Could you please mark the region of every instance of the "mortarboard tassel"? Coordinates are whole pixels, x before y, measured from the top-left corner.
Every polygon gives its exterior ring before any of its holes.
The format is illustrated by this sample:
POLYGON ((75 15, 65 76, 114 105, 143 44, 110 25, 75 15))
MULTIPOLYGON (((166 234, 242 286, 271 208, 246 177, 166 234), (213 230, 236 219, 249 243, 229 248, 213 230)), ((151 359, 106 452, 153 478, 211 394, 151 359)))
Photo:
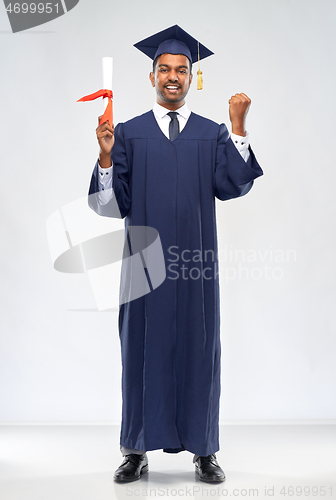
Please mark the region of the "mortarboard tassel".
POLYGON ((197 81, 197 90, 201 90, 203 89, 203 85, 202 72, 200 69, 200 63, 199 46, 199 42, 197 42, 198 46, 198 67, 197 76, 198 74, 197 81))

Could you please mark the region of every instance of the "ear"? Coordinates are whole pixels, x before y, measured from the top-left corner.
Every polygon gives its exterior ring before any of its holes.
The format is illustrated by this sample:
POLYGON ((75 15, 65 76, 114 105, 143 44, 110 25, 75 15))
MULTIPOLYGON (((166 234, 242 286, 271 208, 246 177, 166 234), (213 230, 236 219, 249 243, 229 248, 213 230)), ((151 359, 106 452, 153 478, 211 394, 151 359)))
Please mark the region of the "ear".
POLYGON ((155 77, 153 72, 150 72, 149 77, 149 78, 151 82, 153 87, 155 87, 155 77))
POLYGON ((189 83, 191 84, 193 79, 193 75, 191 72, 190 76, 190 80, 189 83))

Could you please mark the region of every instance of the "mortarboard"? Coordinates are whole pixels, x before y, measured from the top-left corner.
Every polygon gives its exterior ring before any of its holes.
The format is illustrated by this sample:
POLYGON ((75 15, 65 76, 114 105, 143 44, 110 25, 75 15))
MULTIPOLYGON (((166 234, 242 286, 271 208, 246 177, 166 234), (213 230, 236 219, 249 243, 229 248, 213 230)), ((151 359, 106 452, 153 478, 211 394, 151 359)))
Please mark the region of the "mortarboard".
MULTIPOLYGON (((133 45, 153 60, 164 53, 177 54, 182 54, 189 58, 192 64, 213 54, 214 53, 200 43, 176 24, 143 40, 133 45)), ((198 83, 197 88, 202 89, 202 73, 199 68, 197 72, 198 76, 198 83)))

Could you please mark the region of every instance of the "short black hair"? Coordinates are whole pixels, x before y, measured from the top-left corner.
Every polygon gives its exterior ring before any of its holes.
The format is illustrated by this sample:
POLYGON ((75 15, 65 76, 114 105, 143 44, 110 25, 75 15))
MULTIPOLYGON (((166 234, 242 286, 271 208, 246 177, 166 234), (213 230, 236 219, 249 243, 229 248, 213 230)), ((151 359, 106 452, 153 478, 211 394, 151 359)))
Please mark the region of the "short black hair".
MULTIPOLYGON (((158 58, 163 54, 158 55, 154 60, 153 63, 153 72, 154 74, 155 70, 157 64, 158 58)), ((189 62, 189 66, 190 74, 192 74, 192 64, 189 58, 186 56, 189 62)))

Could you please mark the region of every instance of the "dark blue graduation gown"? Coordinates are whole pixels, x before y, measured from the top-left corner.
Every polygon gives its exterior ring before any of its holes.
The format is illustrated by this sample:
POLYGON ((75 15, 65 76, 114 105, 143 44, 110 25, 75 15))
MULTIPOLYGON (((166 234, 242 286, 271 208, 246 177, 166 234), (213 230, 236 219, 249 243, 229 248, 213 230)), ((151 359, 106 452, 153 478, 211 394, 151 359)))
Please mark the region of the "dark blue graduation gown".
MULTIPOLYGON (((203 457, 219 450, 220 347, 219 282, 217 272, 217 246, 215 198, 226 200, 244 195, 251 189, 254 179, 263 174, 251 149, 248 162, 244 161, 231 140, 226 127, 192 113, 184 129, 173 142, 169 141, 158 126, 152 110, 116 127, 115 132, 115 144, 112 150, 113 172, 113 188, 122 218, 126 217, 126 226, 151 226, 159 232, 166 262, 166 280, 149 294, 120 306, 119 327, 122 355, 122 392, 123 402, 120 444, 125 447, 142 450, 164 449, 168 451, 187 450, 203 457)), ((90 206, 99 214, 109 216, 109 204, 100 207, 90 196, 90 206)), ((91 180, 90 195, 98 191, 98 168, 96 164, 91 180)))

